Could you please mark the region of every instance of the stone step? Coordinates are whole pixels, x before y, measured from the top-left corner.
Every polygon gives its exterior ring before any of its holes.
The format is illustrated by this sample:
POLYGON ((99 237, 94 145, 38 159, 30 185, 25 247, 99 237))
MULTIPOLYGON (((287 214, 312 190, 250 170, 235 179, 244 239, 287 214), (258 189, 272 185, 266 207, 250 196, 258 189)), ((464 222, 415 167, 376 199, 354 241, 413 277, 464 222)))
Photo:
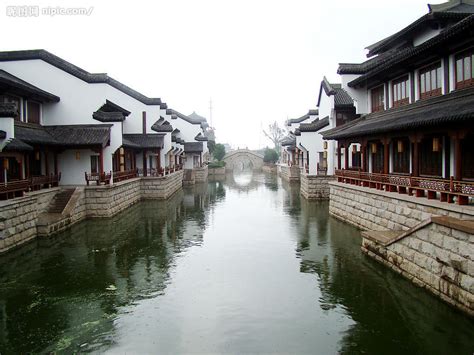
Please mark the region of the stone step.
POLYGON ((62 213, 63 211, 70 199, 75 190, 76 189, 64 189, 59 192, 54 198, 48 209, 47 213, 62 213))

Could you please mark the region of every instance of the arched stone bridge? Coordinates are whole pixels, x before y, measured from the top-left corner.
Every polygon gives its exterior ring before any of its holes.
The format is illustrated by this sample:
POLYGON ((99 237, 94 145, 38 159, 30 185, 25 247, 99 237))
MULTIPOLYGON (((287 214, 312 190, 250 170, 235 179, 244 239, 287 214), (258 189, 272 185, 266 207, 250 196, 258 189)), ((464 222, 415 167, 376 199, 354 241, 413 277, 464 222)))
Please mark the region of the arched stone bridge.
POLYGON ((226 163, 226 170, 230 170, 239 169, 237 170, 249 169, 258 170, 262 168, 264 164, 263 156, 250 150, 246 149, 240 149, 229 152, 225 155, 223 159, 226 163))

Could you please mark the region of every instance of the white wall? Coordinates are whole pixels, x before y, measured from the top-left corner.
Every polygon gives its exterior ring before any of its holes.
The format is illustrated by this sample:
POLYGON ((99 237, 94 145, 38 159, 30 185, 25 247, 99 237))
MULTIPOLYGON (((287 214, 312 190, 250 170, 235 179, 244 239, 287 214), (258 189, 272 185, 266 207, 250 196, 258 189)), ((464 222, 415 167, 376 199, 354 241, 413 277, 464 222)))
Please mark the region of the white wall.
POLYGON ((357 78, 361 75, 347 74, 341 75, 342 88, 346 90, 349 95, 353 98, 356 109, 356 114, 365 114, 369 113, 368 97, 368 93, 366 87, 358 88, 353 88, 348 86, 348 83, 357 78))
POLYGON ((319 152, 324 152, 322 135, 317 132, 301 132, 301 136, 297 138, 299 138, 301 144, 308 150, 309 154, 309 175, 317 175, 317 165, 319 162, 319 152))
POLYGON ((61 172, 61 185, 86 185, 85 176, 85 172, 90 172, 91 168, 90 156, 98 154, 88 149, 72 149, 70 150, 66 150, 58 155, 58 171, 61 172), (80 153, 79 154, 79 159, 76 159, 76 152, 80 153))
POLYGON ((6 138, 4 139, 0 139, 0 151, 1 151, 8 140, 14 137, 14 118, 7 117, 4 117, 0 118, 0 130, 2 130, 6 132, 6 138))

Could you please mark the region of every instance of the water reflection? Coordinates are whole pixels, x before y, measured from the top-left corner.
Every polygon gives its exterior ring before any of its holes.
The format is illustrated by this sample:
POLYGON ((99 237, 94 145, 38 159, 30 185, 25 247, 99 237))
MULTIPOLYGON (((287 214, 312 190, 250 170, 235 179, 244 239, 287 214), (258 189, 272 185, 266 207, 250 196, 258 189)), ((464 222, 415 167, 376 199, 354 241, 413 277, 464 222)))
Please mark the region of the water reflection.
POLYGON ((328 216, 328 203, 307 201, 299 197, 299 185, 286 183, 272 175, 253 173, 252 178, 245 172, 189 187, 176 194, 167 202, 145 201, 133 206, 112 219, 88 220, 53 238, 41 239, 0 258, 0 353, 60 352, 163 353, 240 353, 253 352, 316 353, 472 353, 474 326, 472 321, 362 254, 359 231, 328 216))

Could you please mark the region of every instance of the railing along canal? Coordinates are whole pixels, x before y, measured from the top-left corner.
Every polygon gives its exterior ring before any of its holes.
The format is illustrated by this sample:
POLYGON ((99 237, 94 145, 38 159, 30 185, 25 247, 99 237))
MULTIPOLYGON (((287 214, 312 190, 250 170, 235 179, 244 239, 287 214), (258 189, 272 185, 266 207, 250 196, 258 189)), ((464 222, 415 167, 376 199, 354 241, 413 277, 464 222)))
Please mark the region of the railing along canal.
POLYGON ((53 174, 40 176, 33 176, 27 179, 17 180, 0 183, 0 200, 5 200, 17 197, 22 197, 25 192, 32 191, 36 191, 41 189, 54 187, 58 186, 61 178, 61 173, 57 174, 53 174))
POLYGON ((474 198, 474 182, 458 181, 452 177, 449 179, 441 179, 422 177, 416 177, 405 175, 381 174, 341 169, 343 170, 336 170, 335 174, 339 182, 382 190, 395 193, 413 195, 417 197, 426 197, 429 199, 438 199, 442 202, 454 203, 454 197, 459 205, 465 205, 469 204, 469 198, 474 198))

